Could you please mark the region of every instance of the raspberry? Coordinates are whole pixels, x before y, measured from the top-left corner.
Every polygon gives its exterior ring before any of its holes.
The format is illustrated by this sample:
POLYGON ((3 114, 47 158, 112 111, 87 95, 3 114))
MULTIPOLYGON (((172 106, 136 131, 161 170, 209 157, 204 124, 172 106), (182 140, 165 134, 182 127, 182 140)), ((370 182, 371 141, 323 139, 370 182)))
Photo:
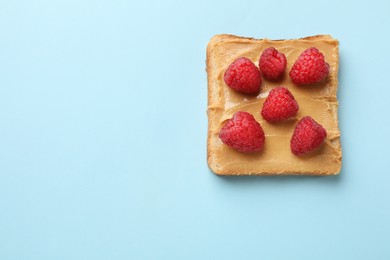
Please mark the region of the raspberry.
POLYGON ((252 61, 245 57, 241 57, 236 60, 229 66, 225 72, 224 76, 224 80, 227 85, 231 88, 239 92, 250 94, 254 94, 259 92, 261 83, 262 82, 261 75, 259 70, 252 61))
POLYGON ((265 49, 261 55, 259 61, 259 68, 263 76, 268 80, 273 81, 271 80, 276 80, 282 76, 285 70, 287 62, 286 57, 283 53, 279 52, 275 49, 275 48, 272 47, 265 49))
POLYGON ((223 143, 241 152, 253 152, 261 150, 263 148, 265 140, 265 136, 263 130, 261 126, 249 112, 237 111, 233 116, 222 128, 219 134, 219 136, 223 143))
POLYGON ((296 116, 298 109, 299 111, 299 106, 294 97, 288 89, 284 87, 278 87, 271 90, 263 105, 261 113, 264 119, 270 122, 274 122, 284 120, 296 116))
POLYGON ((329 64, 325 62, 324 56, 318 49, 313 47, 314 48, 309 48, 302 52, 294 64, 289 74, 293 82, 297 84, 310 84, 319 82, 326 78, 329 73, 329 64))
POLYGON ((319 124, 313 120, 310 116, 306 116, 299 121, 296 126, 290 142, 291 151, 296 155, 301 155, 309 152, 314 150, 320 146, 324 141, 327 135, 326 130, 319 124))

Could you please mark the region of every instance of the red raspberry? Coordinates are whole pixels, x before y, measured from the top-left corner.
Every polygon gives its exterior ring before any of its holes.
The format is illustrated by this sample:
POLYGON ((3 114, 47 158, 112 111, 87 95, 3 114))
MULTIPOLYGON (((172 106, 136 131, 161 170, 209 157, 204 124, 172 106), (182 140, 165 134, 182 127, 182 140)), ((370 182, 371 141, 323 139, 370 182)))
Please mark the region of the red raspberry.
POLYGON ((321 125, 316 122, 310 117, 306 116, 299 121, 296 126, 290 142, 291 151, 296 155, 301 155, 309 152, 314 150, 320 146, 324 141, 327 135, 326 131, 321 125))
POLYGON ((296 116, 298 109, 299 111, 299 106, 294 97, 288 89, 284 87, 278 87, 271 90, 263 105, 261 113, 264 119, 270 122, 274 122, 284 120, 296 116))
POLYGON ((318 49, 313 47, 314 48, 309 48, 302 52, 294 64, 289 74, 293 82, 297 84, 310 84, 319 82, 326 78, 329 73, 329 64, 325 62, 325 57, 318 49))
POLYGON ((254 94, 259 92, 261 83, 262 82, 261 75, 259 70, 252 61, 245 57, 241 57, 236 60, 229 66, 225 72, 224 76, 224 80, 227 85, 231 88, 239 92, 250 94, 254 94))
POLYGON ((261 55, 259 61, 259 68, 263 76, 268 80, 273 81, 271 80, 276 80, 282 76, 285 70, 287 62, 286 57, 283 53, 279 52, 275 49, 275 48, 272 47, 265 49, 261 55))
POLYGON ((265 140, 265 136, 263 130, 261 126, 250 113, 238 111, 233 116, 222 128, 219 134, 219 136, 223 143, 241 152, 253 152, 261 150, 263 148, 265 140))

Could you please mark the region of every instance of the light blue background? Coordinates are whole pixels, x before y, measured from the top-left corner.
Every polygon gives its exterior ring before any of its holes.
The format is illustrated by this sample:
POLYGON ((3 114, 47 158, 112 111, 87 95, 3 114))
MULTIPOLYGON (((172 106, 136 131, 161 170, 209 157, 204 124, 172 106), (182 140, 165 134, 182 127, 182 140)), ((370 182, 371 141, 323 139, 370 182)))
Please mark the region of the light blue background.
POLYGON ((384 1, 262 1, 177 2, 171 1, 39 1, 4 1, 0 1, 0 259, 330 259, 390 259, 390 235, 389 107, 389 48, 390 6, 384 1), (216 33, 227 33, 260 38, 292 38, 325 33, 340 39, 340 123, 344 156, 341 177, 217 177, 209 171, 206 162, 206 137, 207 133, 205 51, 208 40, 216 33))

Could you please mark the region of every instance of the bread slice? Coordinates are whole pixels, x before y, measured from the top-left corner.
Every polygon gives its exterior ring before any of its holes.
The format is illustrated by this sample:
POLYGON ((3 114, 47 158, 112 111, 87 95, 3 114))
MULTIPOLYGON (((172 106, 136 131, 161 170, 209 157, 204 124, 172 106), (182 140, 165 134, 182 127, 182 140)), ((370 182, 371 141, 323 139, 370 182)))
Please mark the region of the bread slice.
POLYGON ((338 78, 338 41, 327 35, 320 35, 290 40, 276 40, 245 38, 232 35, 220 34, 213 37, 210 41, 207 48, 208 102, 208 127, 207 156, 209 168, 215 173, 221 175, 334 175, 340 173, 342 156, 340 141, 340 133, 338 123, 338 102, 337 98, 338 78), (286 55, 287 61, 287 67, 283 79, 277 82, 271 82, 263 79, 260 94, 256 96, 241 94, 230 89, 224 82, 223 78, 226 68, 236 59, 243 56, 249 58, 257 65, 260 55, 264 49, 269 47, 274 47, 286 55), (232 115, 238 110, 250 112, 262 126, 266 136, 265 145, 262 151, 253 153, 240 153, 222 143, 218 135, 221 128, 232 115), (300 86, 293 83, 288 74, 293 64, 301 53, 309 47, 317 47, 325 56, 326 61, 330 66, 330 73, 325 82, 310 85, 300 86), (271 89, 278 86, 287 87, 295 97, 300 107, 296 118, 280 123, 269 123, 263 119, 260 113, 264 101, 271 89), (290 140, 297 121, 304 116, 310 116, 324 127, 328 134, 324 144, 315 151, 303 156, 295 156, 290 149, 290 140))

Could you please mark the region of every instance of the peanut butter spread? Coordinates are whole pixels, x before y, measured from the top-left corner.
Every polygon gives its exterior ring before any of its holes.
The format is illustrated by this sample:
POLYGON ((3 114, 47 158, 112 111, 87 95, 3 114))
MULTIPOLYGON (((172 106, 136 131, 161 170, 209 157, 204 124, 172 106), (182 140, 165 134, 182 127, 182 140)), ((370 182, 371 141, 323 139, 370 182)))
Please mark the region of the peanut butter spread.
POLYGON ((210 41, 207 53, 207 64, 209 91, 208 113, 209 119, 208 148, 208 160, 210 168, 218 174, 234 175, 253 174, 302 174, 325 175, 336 174, 340 172, 342 154, 341 156, 340 135, 337 112, 338 104, 337 98, 338 76, 338 41, 329 36, 316 36, 293 40, 257 40, 226 35, 217 35, 210 41), (223 79, 226 68, 238 57, 247 57, 257 65, 261 54, 267 47, 273 47, 287 56, 287 66, 283 78, 277 82, 273 82, 263 79, 260 92, 257 96, 238 93, 227 86, 223 79), (218 136, 220 130, 226 122, 236 111, 245 111, 251 113, 260 124, 265 132, 265 144, 262 151, 253 153, 241 153, 222 143, 218 136), (325 60, 330 66, 330 73, 325 81, 317 84, 299 86, 293 83, 288 74, 292 66, 300 54, 309 47, 317 47, 325 56, 325 60), (324 144, 317 150, 303 156, 295 156, 290 149, 290 140, 297 122, 304 116, 310 116, 327 130, 327 137, 324 144), (264 101, 270 90, 278 86, 283 86, 289 89, 300 106, 296 118, 276 123, 269 123, 263 119, 260 113, 264 101))

